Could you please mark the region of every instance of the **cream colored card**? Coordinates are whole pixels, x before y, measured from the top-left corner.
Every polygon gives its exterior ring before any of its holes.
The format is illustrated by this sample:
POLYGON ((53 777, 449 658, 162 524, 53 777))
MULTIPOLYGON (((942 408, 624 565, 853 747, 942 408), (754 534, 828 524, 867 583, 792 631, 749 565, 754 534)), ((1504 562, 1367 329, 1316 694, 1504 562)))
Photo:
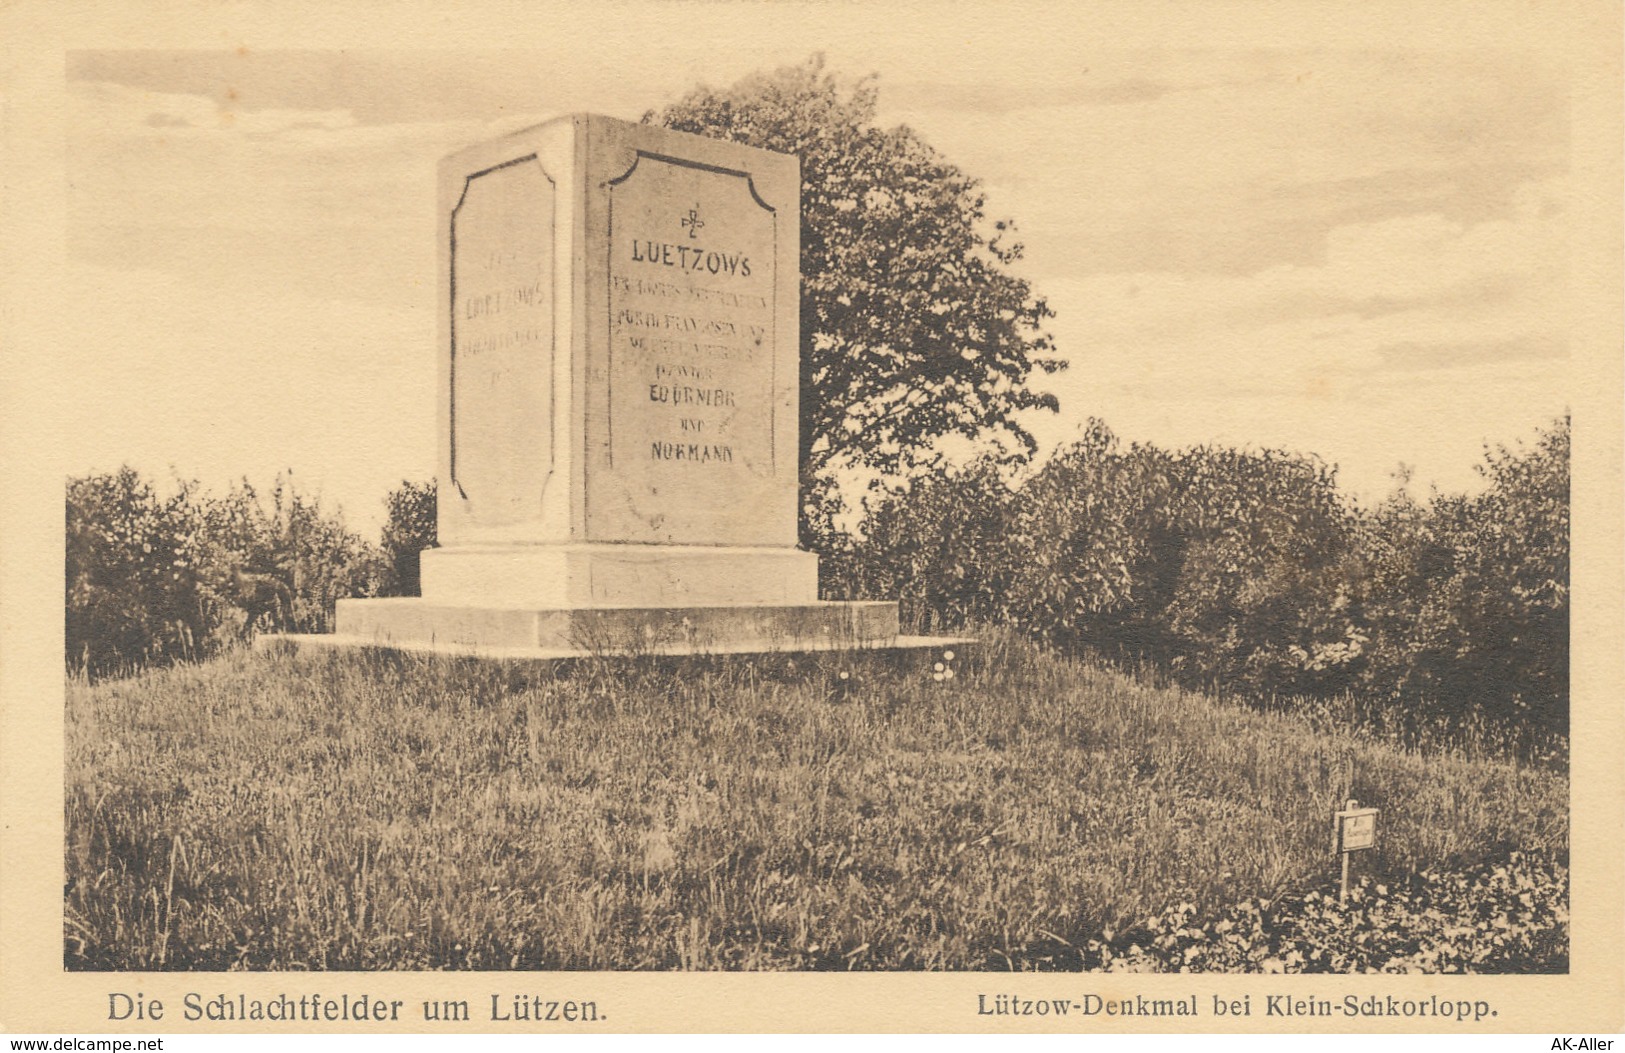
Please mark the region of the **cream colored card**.
POLYGON ((1625 1030, 1625 775, 1622 485, 1621 20, 1617 3, 1017 3, 229 4, 59 5, 27 0, 0 10, 0 150, 3 154, 0 419, 0 718, 0 1030, 17 1033, 748 1031, 1292 1031, 1609 1033, 1625 1030), (174 473, 219 490, 243 476, 264 487, 282 470, 373 535, 389 488, 434 474, 436 453, 436 166, 448 153, 568 112, 635 120, 694 89, 805 61, 816 51, 840 78, 878 74, 880 126, 905 123, 985 187, 989 218, 1014 217, 1027 248, 1019 271, 1057 312, 1049 327, 1070 369, 1043 380, 1063 409, 1031 424, 1045 453, 1099 416, 1123 438, 1171 447, 1207 442, 1312 451, 1339 465, 1340 483, 1369 503, 1409 464, 1416 492, 1472 488, 1483 442, 1514 444, 1568 411, 1574 419, 1570 971, 1539 976, 1002 975, 990 972, 631 972, 123 973, 64 968, 63 483, 128 462, 160 481, 174 473), (339 1019, 298 1024, 213 1020, 188 1008, 319 996, 345 1005, 339 1019), (1192 1016, 1083 1014, 1081 1007, 1144 1002, 1196 1007, 1192 1016), (1347 1000, 1433 1009, 1345 1016, 1347 1000), (1020 1008, 1056 998, 1080 1007, 1063 1018, 1020 1008))

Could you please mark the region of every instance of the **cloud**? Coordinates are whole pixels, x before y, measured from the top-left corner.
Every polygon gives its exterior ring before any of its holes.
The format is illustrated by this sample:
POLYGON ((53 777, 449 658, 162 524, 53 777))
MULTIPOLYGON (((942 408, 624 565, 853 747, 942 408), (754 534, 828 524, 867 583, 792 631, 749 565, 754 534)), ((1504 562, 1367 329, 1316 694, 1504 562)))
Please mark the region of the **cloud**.
POLYGON ((358 122, 348 109, 300 109, 256 108, 241 105, 231 90, 218 98, 192 94, 152 91, 101 81, 71 81, 70 85, 71 125, 77 135, 85 136, 138 134, 141 128, 166 129, 193 129, 199 132, 234 132, 240 135, 269 137, 288 130, 320 129, 331 130, 355 128, 358 122))
MULTIPOLYGON (((648 32, 648 18, 641 17, 643 32, 626 34, 623 13, 556 8, 548 13, 551 46, 523 51, 451 49, 163 51, 159 50, 77 51, 68 53, 69 87, 93 82, 139 92, 182 95, 205 100, 212 110, 237 114, 340 111, 355 125, 438 124, 552 116, 584 109, 632 118, 691 88, 702 78, 725 84, 755 68, 804 60, 809 46, 800 38, 774 49, 694 49, 672 35, 648 32), (611 24, 614 31, 568 32, 565 22, 585 17, 611 24)), ((693 24, 696 12, 673 11, 665 17, 693 24)), ((719 10, 709 17, 729 18, 719 10)))
POLYGON ((460 145, 490 134, 484 122, 359 126, 348 111, 267 109, 234 113, 201 96, 161 93, 99 82, 76 82, 70 100, 67 234, 70 255, 81 262, 124 269, 158 269, 221 288, 224 293, 276 283, 292 291, 341 298, 399 301, 432 277, 434 234, 429 204, 435 199, 435 160, 460 145))
MULTIPOLYGON (((1380 489, 1386 479, 1379 466, 1453 455, 1449 465, 1430 465, 1436 476, 1461 481, 1483 438, 1540 423, 1567 403, 1567 283, 1562 180, 1543 180, 1516 187, 1511 215, 1471 224, 1427 213, 1338 226, 1323 234, 1319 264, 1274 266, 1244 276, 1156 271, 1091 275, 1041 286, 1059 313, 1052 328, 1072 368, 1047 382, 1062 400, 1066 422, 1096 413, 1111 422, 1139 422, 1161 441, 1272 440, 1352 465, 1359 486, 1380 489)), ((1039 425, 1047 438, 1058 439, 1070 424, 1039 425)))
POLYGON ((1366 348, 1417 340, 1417 334, 1498 333, 1504 338, 1561 325, 1561 302, 1566 294, 1565 249, 1560 208, 1562 182, 1553 180, 1520 187, 1515 216, 1466 225, 1429 213, 1337 227, 1323 234, 1319 265, 1281 265, 1243 276, 1156 271, 1104 274, 1048 281, 1043 286, 1082 355, 1092 356, 1091 347, 1120 345, 1143 340, 1222 344, 1269 343, 1294 335, 1300 345, 1335 353, 1314 355, 1317 367, 1366 348))
POLYGON ((1405 342, 1376 348, 1380 371, 1391 374, 1476 367, 1526 360, 1553 360, 1567 357, 1568 348, 1565 342, 1548 334, 1540 334, 1509 340, 1471 342, 1452 344, 1405 342))
POLYGON ((1318 265, 1332 228, 1429 213, 1466 225, 1510 214, 1513 187, 1562 174, 1568 161, 1568 122, 1562 75, 1526 56, 1396 55, 1303 51, 1259 54, 1171 53, 1091 56, 1081 68, 1048 68, 988 89, 990 101, 958 107, 970 88, 897 91, 883 79, 881 101, 887 119, 903 120, 988 188, 991 210, 1020 221, 1034 272, 1069 277, 1088 272, 1164 271, 1251 274, 1276 264, 1318 265))
POLYGON ((890 82, 882 79, 882 98, 888 106, 905 111, 939 111, 961 116, 967 113, 1006 118, 1025 110, 1063 106, 1117 106, 1152 102, 1173 93, 1221 86, 1223 82, 1192 82, 1164 76, 1152 77, 1134 73, 1114 74, 1109 72, 1093 75, 1090 68, 1064 70, 1034 86, 1033 82, 1009 84, 959 83, 938 80, 890 82))

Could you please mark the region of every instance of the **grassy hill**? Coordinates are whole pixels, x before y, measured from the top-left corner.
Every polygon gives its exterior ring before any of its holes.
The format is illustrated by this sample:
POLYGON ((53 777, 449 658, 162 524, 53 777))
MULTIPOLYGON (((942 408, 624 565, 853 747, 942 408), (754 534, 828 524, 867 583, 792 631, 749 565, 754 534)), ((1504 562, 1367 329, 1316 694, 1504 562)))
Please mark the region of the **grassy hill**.
POLYGON ((932 662, 872 655, 590 660, 555 667, 399 656, 247 654, 67 690, 67 964, 69 968, 1003 969, 1008 968, 1565 970, 1567 958, 1568 785, 1561 774, 1464 749, 1426 754, 1156 686, 998 638, 943 665, 955 675, 933 679, 932 662), (1330 816, 1346 797, 1383 808, 1379 848, 1362 860, 1369 879, 1347 909, 1336 905, 1330 816))

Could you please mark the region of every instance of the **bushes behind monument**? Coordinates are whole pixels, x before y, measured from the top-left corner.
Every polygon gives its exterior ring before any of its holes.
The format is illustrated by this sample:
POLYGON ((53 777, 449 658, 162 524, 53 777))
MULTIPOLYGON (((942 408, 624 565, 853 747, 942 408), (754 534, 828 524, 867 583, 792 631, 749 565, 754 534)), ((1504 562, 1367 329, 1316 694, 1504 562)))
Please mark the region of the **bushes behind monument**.
POLYGON ((65 648, 68 670, 95 678, 131 671, 150 664, 207 657, 256 632, 320 632, 329 630, 336 598, 357 595, 386 595, 400 591, 404 562, 345 528, 342 519, 280 477, 267 495, 243 481, 223 495, 211 495, 192 482, 182 482, 166 497, 128 466, 117 471, 69 480, 66 503, 65 648))
POLYGON ((1480 471, 1487 485, 1478 496, 1436 494, 1421 504, 1400 489, 1374 509, 1363 509, 1338 492, 1334 469, 1314 458, 1268 450, 1249 452, 1207 445, 1173 452, 1140 443, 1125 447, 1098 421, 1017 487, 988 462, 933 474, 869 513, 859 541, 825 555, 825 589, 833 594, 899 596, 906 624, 939 631, 1006 623, 1037 639, 1156 669, 1195 687, 1267 701, 1291 698, 1295 705, 1363 710, 1353 717, 1407 737, 1442 724, 1516 738, 1536 750, 1566 732, 1568 719, 1569 421, 1563 417, 1518 449, 1488 450, 1480 471))

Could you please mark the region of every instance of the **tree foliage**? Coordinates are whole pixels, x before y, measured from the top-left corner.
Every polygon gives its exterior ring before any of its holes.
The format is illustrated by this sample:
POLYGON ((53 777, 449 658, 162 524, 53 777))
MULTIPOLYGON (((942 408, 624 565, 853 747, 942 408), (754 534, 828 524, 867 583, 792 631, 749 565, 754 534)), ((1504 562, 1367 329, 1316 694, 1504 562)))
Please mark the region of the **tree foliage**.
POLYGON ((437 545, 437 488, 434 481, 418 482, 403 480, 401 486, 386 496, 387 519, 381 534, 381 547, 390 575, 382 591, 384 595, 413 596, 420 595, 420 558, 423 550, 437 545))
POLYGON ((207 596, 186 558, 191 539, 185 492, 170 500, 160 499, 136 471, 125 466, 118 471, 69 480, 66 504, 65 605, 65 649, 69 667, 98 673, 113 667, 195 654, 206 616, 207 596))
POLYGON ((1173 452, 1138 443, 1124 448, 1098 420, 1016 489, 989 463, 924 475, 908 493, 880 504, 863 524, 863 540, 829 557, 827 591, 846 596, 898 596, 911 623, 934 630, 1007 623, 1040 640, 1154 665, 1201 688, 1262 699, 1359 697, 1374 705, 1401 706, 1400 730, 1489 723, 1514 730, 1533 748, 1568 729, 1569 422, 1561 417, 1526 447, 1488 450, 1482 470, 1488 485, 1478 496, 1436 494, 1424 505, 1400 491, 1371 511, 1357 507, 1339 494, 1333 470, 1315 458, 1277 451, 1240 451, 1207 445, 1173 452))
POLYGON ((131 467, 69 480, 66 499, 65 649, 68 668, 93 677, 122 673, 151 664, 205 657, 258 632, 329 632, 337 598, 379 594, 388 573, 378 550, 345 528, 342 519, 280 477, 266 496, 244 481, 221 496, 206 494, 193 482, 179 481, 172 496, 162 497, 131 467))
POLYGON ((1063 366, 1043 325, 1053 312, 1011 268, 1023 252, 1010 221, 989 221, 980 182, 962 172, 905 125, 885 130, 875 124, 878 90, 874 77, 843 85, 816 56, 804 64, 749 76, 727 90, 702 87, 661 111, 645 114, 645 122, 797 155, 802 164, 800 312, 800 430, 804 513, 817 536, 831 469, 852 468, 895 477, 932 460, 936 440, 955 435, 992 444, 1005 459, 1025 459, 1036 448, 1017 416, 1018 410, 1056 408, 1054 397, 1027 389, 1033 369, 1052 372, 1063 366))
POLYGON ((1539 432, 1533 444, 1488 448, 1479 470, 1488 485, 1478 496, 1439 495, 1426 507, 1399 493, 1375 510, 1364 540, 1364 615, 1372 638, 1363 679, 1366 687, 1396 696, 1425 697, 1447 707, 1482 709, 1497 719, 1548 728, 1567 728, 1569 681, 1569 520, 1570 420, 1565 416, 1539 432))

